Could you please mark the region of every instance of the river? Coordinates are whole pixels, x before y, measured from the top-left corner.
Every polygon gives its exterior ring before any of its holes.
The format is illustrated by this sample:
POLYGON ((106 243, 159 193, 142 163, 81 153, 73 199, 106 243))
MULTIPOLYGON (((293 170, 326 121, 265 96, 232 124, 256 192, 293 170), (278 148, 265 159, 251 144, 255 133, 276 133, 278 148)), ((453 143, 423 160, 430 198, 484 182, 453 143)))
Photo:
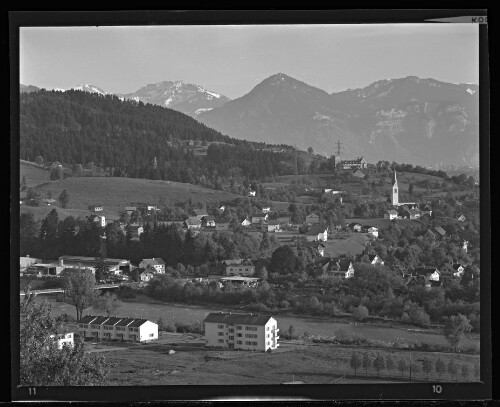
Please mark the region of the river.
MULTIPOLYGON (((386 325, 375 325, 371 323, 354 323, 333 321, 328 318, 285 315, 278 315, 274 317, 278 322, 278 328, 282 331, 287 331, 290 325, 293 325, 296 333, 307 332, 312 335, 330 336, 339 335, 340 331, 347 335, 358 335, 376 341, 403 344, 411 344, 421 342, 440 345, 448 345, 447 341, 443 335, 424 331, 418 332, 402 327, 386 325)), ((122 300, 121 305, 117 312, 117 316, 124 317, 136 317, 148 319, 155 322, 161 317, 166 322, 190 324, 203 321, 210 312, 217 312, 221 309, 211 309, 201 306, 182 304, 169 304, 147 300, 133 301, 122 300)), ((76 311, 73 305, 61 302, 57 302, 54 295, 38 295, 36 300, 41 301, 46 300, 51 304, 53 317, 66 313, 76 318, 76 311)), ((479 349, 479 335, 474 334, 466 337, 462 342, 462 346, 468 346, 474 343, 479 349)), ((103 313, 90 308, 84 311, 84 315, 103 315, 103 313)), ((234 310, 230 312, 243 312, 234 310)))

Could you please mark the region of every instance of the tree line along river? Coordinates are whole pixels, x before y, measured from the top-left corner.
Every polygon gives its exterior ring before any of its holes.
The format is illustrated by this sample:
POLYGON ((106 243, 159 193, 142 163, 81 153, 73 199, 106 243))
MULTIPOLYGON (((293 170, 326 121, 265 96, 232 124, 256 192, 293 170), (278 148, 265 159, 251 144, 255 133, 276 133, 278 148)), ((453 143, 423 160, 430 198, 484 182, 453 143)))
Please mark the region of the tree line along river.
MULTIPOLYGON (((278 327, 282 332, 288 330, 289 326, 293 325, 296 335, 305 332, 315 336, 337 336, 341 333, 346 336, 357 335, 374 341, 387 342, 398 344, 413 344, 422 342, 437 345, 447 346, 448 342, 444 336, 434 331, 420 330, 413 327, 397 327, 385 324, 337 322, 327 317, 302 316, 292 315, 273 315, 278 322, 278 327)), ((116 314, 120 317, 132 317, 148 319, 155 322, 161 317, 165 323, 175 323, 192 324, 198 322, 202 322, 209 313, 222 311, 218 308, 211 309, 203 306, 184 304, 171 304, 152 301, 122 300, 121 305, 116 314)), ((70 304, 56 301, 56 295, 39 295, 35 298, 40 302, 46 300, 51 304, 52 314, 55 317, 66 313, 76 318, 75 307, 70 304)), ((475 344, 479 349, 479 334, 470 334, 462 342, 462 346, 466 347, 475 344)), ((84 311, 84 315, 106 315, 100 312, 90 308, 84 311)), ((226 309, 225 311, 239 313, 247 311, 226 309)))

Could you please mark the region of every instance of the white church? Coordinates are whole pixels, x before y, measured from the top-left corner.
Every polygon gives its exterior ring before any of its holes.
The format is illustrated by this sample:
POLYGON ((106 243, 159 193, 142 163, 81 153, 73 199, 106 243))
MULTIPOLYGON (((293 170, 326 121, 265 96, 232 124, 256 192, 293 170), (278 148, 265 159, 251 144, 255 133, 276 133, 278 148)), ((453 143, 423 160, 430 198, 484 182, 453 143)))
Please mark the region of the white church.
POLYGON ((403 217, 407 217, 411 219, 418 219, 420 216, 420 211, 418 208, 418 204, 414 202, 399 202, 399 190, 396 170, 394 170, 392 191, 391 198, 391 204, 393 208, 388 210, 384 216, 384 218, 389 219, 402 219, 403 217), (403 212, 407 212, 406 216, 401 214, 403 212))

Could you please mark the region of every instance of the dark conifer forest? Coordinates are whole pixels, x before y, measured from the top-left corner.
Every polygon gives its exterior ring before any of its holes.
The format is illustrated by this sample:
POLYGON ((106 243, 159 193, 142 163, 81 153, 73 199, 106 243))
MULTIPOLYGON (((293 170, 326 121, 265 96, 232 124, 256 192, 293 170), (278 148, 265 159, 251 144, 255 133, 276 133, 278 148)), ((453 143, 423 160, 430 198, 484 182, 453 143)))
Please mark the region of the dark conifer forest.
POLYGON ((202 176, 216 183, 225 181, 227 177, 242 175, 250 179, 261 179, 266 176, 293 174, 295 159, 293 152, 272 152, 266 144, 233 139, 205 126, 187 115, 167 108, 130 100, 124 101, 114 95, 102 95, 74 90, 63 91, 42 91, 20 94, 20 159, 33 161, 39 155, 47 162, 59 161, 66 166, 91 163, 107 170, 112 175, 138 178, 161 179, 199 184, 202 176), (208 147, 205 154, 197 155, 192 147, 193 142, 208 147), (155 157, 157 164, 153 165, 155 157))

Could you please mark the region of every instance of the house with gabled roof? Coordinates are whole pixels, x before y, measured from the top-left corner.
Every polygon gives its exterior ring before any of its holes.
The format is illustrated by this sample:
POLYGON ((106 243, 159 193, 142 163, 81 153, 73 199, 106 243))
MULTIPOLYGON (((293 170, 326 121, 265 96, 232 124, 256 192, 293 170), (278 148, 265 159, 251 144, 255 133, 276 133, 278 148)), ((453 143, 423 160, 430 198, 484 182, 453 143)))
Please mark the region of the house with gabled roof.
POLYGON ((316 251, 322 258, 324 255, 325 247, 326 246, 318 241, 312 241, 310 242, 306 242, 305 241, 304 246, 312 249, 316 251))
POLYGON ((202 225, 202 221, 196 217, 190 217, 186 219, 185 219, 184 223, 186 228, 189 229, 200 229, 202 225))
POLYGON ((439 281, 441 273, 440 272, 436 267, 422 266, 421 267, 417 267, 412 270, 411 274, 413 275, 422 276, 426 276, 429 280, 434 281, 439 281))
POLYGON ((234 260, 226 260, 222 263, 226 265, 225 270, 225 274, 228 276, 241 276, 250 277, 255 274, 255 266, 251 260, 247 259, 236 259, 234 260))
POLYGON ((466 221, 468 219, 464 216, 466 215, 464 215, 460 213, 460 214, 457 215, 457 220, 461 221, 462 222, 466 221))
POLYGON ((192 217, 195 218, 196 218, 201 221, 203 217, 208 216, 208 214, 206 210, 204 209, 199 209, 197 208, 192 210, 192 217))
POLYGON ((262 213, 269 213, 271 211, 271 207, 267 205, 256 205, 257 209, 262 213))
POLYGON ((388 209, 384 215, 384 219, 388 219, 392 220, 393 219, 397 219, 398 215, 398 213, 397 211, 393 209, 388 209))
POLYGON ((202 218, 202 225, 206 227, 215 227, 216 223, 215 221, 215 217, 211 215, 209 215, 202 218))
POLYGON ((246 217, 242 219, 241 224, 243 226, 248 226, 252 224, 252 221, 247 217, 246 217))
POLYGON ((208 314, 204 321, 205 342, 205 346, 216 348, 249 350, 266 352, 270 349, 278 349, 279 330, 276 319, 268 315, 230 313, 216 312, 208 314))
POLYGON ((77 323, 78 333, 84 339, 89 338, 95 340, 99 339, 106 340, 113 340, 139 342, 146 342, 158 339, 158 325, 146 319, 138 318, 109 317, 88 315, 81 318, 77 323))
POLYGON ((437 236, 442 237, 442 238, 446 237, 447 233, 446 232, 441 226, 438 226, 434 228, 434 231, 437 232, 437 236))
POLYGON ((164 274, 165 272, 165 261, 161 258, 150 258, 148 259, 144 259, 139 263, 139 267, 142 268, 147 269, 149 268, 153 270, 157 273, 164 274))
POLYGON ((352 262, 350 259, 343 257, 335 259, 332 259, 322 266, 324 276, 335 277, 339 277, 343 279, 350 278, 354 276, 354 270, 352 262))
POLYGON ((367 233, 377 238, 378 238, 379 233, 379 229, 373 226, 369 225, 365 225, 362 227, 362 231, 365 233, 367 233))
POLYGON ((305 235, 308 242, 315 241, 325 241, 326 243, 328 236, 328 228, 324 226, 316 225, 312 225, 308 230, 305 235))
POLYGON ((265 225, 267 232, 273 232, 280 231, 280 223, 276 220, 272 220, 267 222, 267 225, 265 225))
POLYGON ((103 205, 99 204, 95 205, 91 205, 87 208, 91 211, 94 212, 103 211, 103 205))
POLYGON ((352 222, 347 225, 348 228, 354 232, 362 232, 363 227, 362 226, 360 223, 352 222))
POLYGON ((376 254, 371 254, 368 256, 370 263, 370 264, 375 265, 384 265, 384 261, 376 254))
POLYGON ((460 263, 453 263, 452 265, 453 273, 454 277, 462 277, 463 274, 465 270, 464 266, 460 263))

